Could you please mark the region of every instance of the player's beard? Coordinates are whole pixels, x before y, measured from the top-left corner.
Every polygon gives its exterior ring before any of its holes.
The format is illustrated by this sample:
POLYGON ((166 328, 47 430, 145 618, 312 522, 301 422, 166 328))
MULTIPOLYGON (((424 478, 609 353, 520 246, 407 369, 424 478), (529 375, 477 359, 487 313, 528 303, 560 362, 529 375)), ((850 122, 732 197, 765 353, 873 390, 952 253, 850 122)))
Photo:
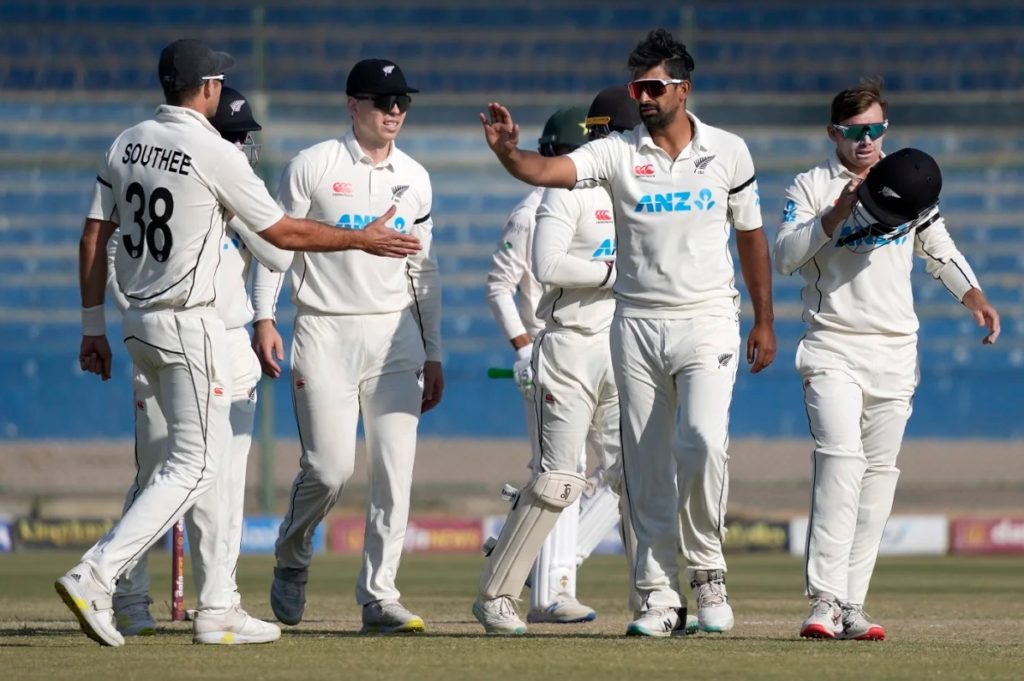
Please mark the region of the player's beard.
POLYGON ((678 108, 668 111, 662 110, 660 106, 653 102, 648 104, 646 103, 640 106, 640 116, 646 127, 650 133, 654 133, 662 131, 669 127, 674 120, 678 111, 678 108))

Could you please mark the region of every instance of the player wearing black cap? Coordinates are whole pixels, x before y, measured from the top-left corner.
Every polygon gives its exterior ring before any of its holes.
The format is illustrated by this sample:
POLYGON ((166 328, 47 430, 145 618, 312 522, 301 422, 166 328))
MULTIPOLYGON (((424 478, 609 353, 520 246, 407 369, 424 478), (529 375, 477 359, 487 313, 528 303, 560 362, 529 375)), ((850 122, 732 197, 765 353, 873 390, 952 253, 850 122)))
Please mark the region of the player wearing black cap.
POLYGON ((893 501, 899 472, 896 463, 918 378, 917 335, 919 324, 914 310, 910 275, 914 256, 924 259, 928 271, 988 329, 982 343, 993 344, 999 336, 999 315, 986 299, 971 268, 950 237, 938 207, 942 175, 933 157, 917 149, 903 149, 883 158, 881 149, 888 122, 879 84, 870 81, 836 95, 827 132, 836 147, 835 155, 811 170, 797 176, 789 189, 776 241, 776 266, 784 275, 799 272, 806 282, 803 292, 803 318, 808 328, 798 347, 796 362, 802 381, 811 434, 814 439, 811 503, 805 561, 806 594, 811 600, 811 611, 801 626, 800 636, 832 639, 883 640, 886 631, 865 614, 864 605, 883 532, 893 501))
MULTIPOLYGON (((310 218, 336 226, 339 232, 357 233, 380 215, 392 214, 396 230, 417 236, 424 248, 411 259, 386 261, 351 254, 297 254, 292 266, 293 298, 297 311, 292 348, 292 393, 303 451, 275 548, 276 560, 270 602, 279 621, 293 626, 302 620, 314 530, 329 511, 354 470, 357 430, 360 419, 365 433, 369 474, 369 494, 362 567, 356 581, 356 600, 362 607, 363 633, 422 632, 425 621, 402 606, 396 580, 407 525, 419 418, 440 402, 444 386, 440 339, 441 278, 432 251, 432 187, 427 170, 395 145, 416 89, 409 86, 399 65, 385 59, 365 59, 351 68, 346 85, 352 128, 345 134, 303 150, 285 167, 277 199, 290 215, 310 218)), ((281 277, 258 268, 253 300, 257 311, 256 347, 266 370, 276 374, 279 342, 272 320, 281 277)))

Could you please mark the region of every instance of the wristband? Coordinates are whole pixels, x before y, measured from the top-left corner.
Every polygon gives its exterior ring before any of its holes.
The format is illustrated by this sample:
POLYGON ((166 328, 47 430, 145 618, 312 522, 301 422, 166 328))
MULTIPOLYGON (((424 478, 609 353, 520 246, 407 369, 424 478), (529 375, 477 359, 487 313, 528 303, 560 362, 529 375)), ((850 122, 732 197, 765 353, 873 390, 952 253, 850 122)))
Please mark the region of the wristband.
POLYGON ((81 307, 81 323, 83 336, 102 336, 106 335, 105 313, 104 304, 91 307, 81 307))

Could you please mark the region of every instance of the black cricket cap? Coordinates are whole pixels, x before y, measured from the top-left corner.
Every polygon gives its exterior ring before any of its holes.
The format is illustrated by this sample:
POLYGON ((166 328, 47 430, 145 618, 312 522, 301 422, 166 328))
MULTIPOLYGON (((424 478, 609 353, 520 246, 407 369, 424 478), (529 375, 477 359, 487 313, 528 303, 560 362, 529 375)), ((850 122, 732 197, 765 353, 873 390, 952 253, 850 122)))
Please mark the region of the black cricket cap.
POLYGON ((161 51, 158 68, 159 79, 164 90, 168 92, 181 92, 193 89, 201 85, 205 77, 220 75, 234 66, 236 60, 228 53, 215 51, 199 40, 191 39, 181 39, 168 45, 161 51))
POLYGON ((399 95, 419 92, 419 90, 409 86, 400 67, 390 60, 373 58, 362 60, 354 65, 348 75, 346 85, 346 94, 351 96, 360 94, 377 95, 399 95))
POLYGON ((913 221, 938 202, 942 184, 941 172, 937 163, 929 154, 915 148, 904 148, 884 157, 871 169, 866 178, 857 188, 857 197, 866 210, 883 225, 894 227, 913 221))
POLYGON ((257 131, 262 130, 262 126, 254 119, 251 107, 247 99, 242 93, 235 89, 227 86, 223 86, 219 104, 216 113, 210 120, 211 124, 223 135, 227 134, 257 131))
POLYGON ((630 97, 626 86, 620 84, 609 87, 601 91, 595 98, 591 104, 587 114, 586 123, 589 128, 605 125, 612 131, 621 131, 633 129, 642 123, 637 102, 630 97))

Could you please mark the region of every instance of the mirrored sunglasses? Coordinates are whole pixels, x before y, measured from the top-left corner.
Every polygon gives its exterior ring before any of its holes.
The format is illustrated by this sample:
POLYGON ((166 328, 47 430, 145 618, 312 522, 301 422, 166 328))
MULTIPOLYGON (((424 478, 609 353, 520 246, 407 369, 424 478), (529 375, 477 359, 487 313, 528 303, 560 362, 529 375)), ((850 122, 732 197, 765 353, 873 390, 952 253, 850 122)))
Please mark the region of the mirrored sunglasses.
POLYGON ((640 79, 628 83, 627 87, 630 97, 635 100, 639 100, 645 91, 650 98, 656 98, 665 94, 668 85, 677 85, 685 82, 680 79, 640 79))
POLYGON ((888 121, 886 120, 880 123, 846 125, 834 124, 831 126, 846 139, 856 141, 860 141, 866 136, 871 140, 875 140, 885 134, 888 126, 888 121))
POLYGON ((362 95, 354 96, 355 99, 363 101, 371 101, 374 107, 385 112, 390 113, 396 105, 400 113, 407 112, 411 104, 411 97, 405 93, 401 95, 362 95))

